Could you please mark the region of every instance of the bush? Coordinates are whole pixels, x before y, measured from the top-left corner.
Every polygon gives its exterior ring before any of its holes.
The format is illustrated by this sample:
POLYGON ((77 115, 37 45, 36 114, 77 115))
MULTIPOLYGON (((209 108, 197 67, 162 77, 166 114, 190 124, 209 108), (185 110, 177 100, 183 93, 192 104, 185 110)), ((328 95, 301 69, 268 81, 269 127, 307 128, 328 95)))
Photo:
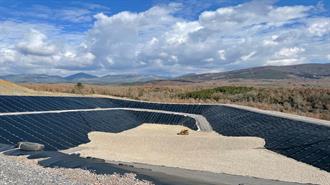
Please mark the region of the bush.
POLYGON ((185 99, 193 98, 194 99, 219 99, 219 96, 224 95, 233 95, 246 93, 254 89, 255 88, 250 87, 236 86, 222 86, 224 87, 219 87, 211 89, 207 89, 180 94, 179 97, 185 99))

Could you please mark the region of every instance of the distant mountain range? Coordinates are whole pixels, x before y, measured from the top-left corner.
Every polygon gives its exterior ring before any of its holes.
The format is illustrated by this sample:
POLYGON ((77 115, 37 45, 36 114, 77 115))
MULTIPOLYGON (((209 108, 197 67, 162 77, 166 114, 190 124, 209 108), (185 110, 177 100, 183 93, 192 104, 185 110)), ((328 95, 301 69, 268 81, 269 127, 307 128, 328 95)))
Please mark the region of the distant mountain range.
POLYGON ((97 76, 92 75, 85 73, 78 73, 76 74, 75 74, 65 77, 66 80, 71 81, 77 81, 86 80, 98 78, 97 76))
POLYGON ((17 75, 12 75, 0 76, 0 80, 1 79, 17 83, 23 83, 27 82, 32 83, 58 83, 65 82, 65 78, 58 76, 53 75, 37 74, 19 74, 17 75))
POLYGON ((330 77, 330 64, 300 64, 302 65, 280 66, 268 66, 251 68, 231 71, 218 73, 193 74, 185 75, 177 78, 174 80, 189 81, 195 82, 198 81, 224 80, 233 79, 318 79, 330 77))
POLYGON ((108 75, 100 77, 92 75, 85 73, 79 73, 64 77, 51 75, 39 74, 24 74, 12 75, 0 76, 0 80, 1 79, 17 83, 76 83, 78 82, 94 84, 119 84, 130 83, 145 82, 154 80, 158 80, 165 79, 165 77, 158 76, 152 75, 134 75, 136 74, 128 75, 108 75))
POLYGON ((242 79, 313 79, 330 78, 330 64, 300 64, 302 65, 282 66, 268 66, 251 68, 231 71, 218 73, 190 74, 188 74, 174 78, 151 75, 140 75, 136 74, 122 75, 108 75, 99 77, 85 73, 79 73, 64 77, 52 75, 38 74, 28 74, 12 75, 0 76, 1 79, 18 83, 76 83, 78 82, 94 84, 116 84, 139 83, 154 81, 163 81, 161 80, 172 81, 199 82, 217 80, 242 79))

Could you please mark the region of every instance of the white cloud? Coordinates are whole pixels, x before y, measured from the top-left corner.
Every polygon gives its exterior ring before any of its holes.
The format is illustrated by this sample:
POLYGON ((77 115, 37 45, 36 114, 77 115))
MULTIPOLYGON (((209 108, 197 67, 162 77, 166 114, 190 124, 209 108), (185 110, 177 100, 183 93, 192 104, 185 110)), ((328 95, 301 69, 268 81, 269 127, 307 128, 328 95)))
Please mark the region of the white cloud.
POLYGON ((207 58, 203 60, 206 62, 214 62, 214 58, 207 58))
POLYGON ((282 65, 290 65, 301 64, 302 62, 298 60, 300 59, 291 58, 293 59, 280 59, 270 60, 265 63, 265 65, 281 66, 282 65))
POLYGON ((313 21, 311 21, 313 22, 309 25, 308 30, 310 33, 320 37, 322 36, 330 33, 330 20, 329 18, 327 19, 317 19, 313 21))
POLYGON ((221 60, 226 60, 225 51, 226 50, 219 50, 218 53, 220 61, 221 60))
POLYGON ((10 62, 15 62, 16 56, 17 54, 15 50, 7 49, 8 48, 3 48, 1 49, 0 50, 0 56, 1 60, 0 61, 1 63, 10 62))
POLYGON ((167 44, 179 45, 184 43, 188 41, 186 40, 189 39, 189 34, 197 31, 202 28, 199 24, 198 22, 177 22, 173 27, 171 31, 167 32, 165 35, 167 44))
POLYGON ((283 48, 278 52, 275 54, 275 56, 280 57, 294 57, 301 53, 305 51, 305 50, 306 49, 297 47, 294 47, 290 48, 283 48))
POLYGON ((167 61, 177 61, 176 55, 171 53, 164 56, 164 53, 169 53, 165 50, 159 50, 155 52, 159 46, 165 42, 172 42, 169 44, 174 44, 185 39, 185 33, 179 33, 179 30, 171 39, 173 40, 165 40, 166 34, 170 27, 175 27, 174 29, 182 30, 186 31, 184 23, 178 23, 178 19, 170 15, 172 11, 171 7, 154 7, 145 12, 139 13, 123 12, 109 17, 102 13, 95 16, 96 20, 94 27, 89 31, 87 39, 88 48, 96 57, 96 65, 108 67, 114 70, 120 70, 142 66, 153 61, 166 61, 164 60, 160 60, 159 57, 164 58, 168 57, 167 61))
POLYGON ((267 39, 263 41, 263 44, 266 46, 275 46, 279 44, 276 40, 277 38, 278 40, 278 36, 276 35, 272 35, 270 39, 267 39))
POLYGON ((248 60, 256 54, 256 51, 252 51, 252 52, 248 54, 241 57, 241 58, 243 61, 247 61, 248 60))
POLYGON ((282 7, 272 8, 272 9, 268 14, 269 17, 275 22, 279 22, 288 21, 294 19, 302 18, 307 16, 308 15, 307 12, 313 7, 307 6, 286 6, 282 7))
POLYGON ((72 2, 66 3, 70 5, 63 7, 58 7, 54 8, 42 5, 35 4, 31 6, 24 7, 25 12, 15 6, 6 6, 0 7, 0 11, 9 17, 17 19, 22 18, 32 18, 33 20, 52 21, 60 21, 85 24, 93 21, 93 16, 95 12, 102 11, 108 12, 110 9, 107 7, 100 5, 90 3, 86 2, 76 2, 72 2))
POLYGON ((306 57, 302 54, 306 51, 305 50, 304 48, 296 47, 289 47, 287 48, 282 48, 277 52, 268 60, 266 62, 264 65, 291 65, 300 64, 306 62, 306 57))
POLYGON ((92 15, 90 10, 86 9, 79 8, 75 8, 73 9, 69 9, 57 10, 53 11, 53 15, 54 13, 57 19, 61 19, 65 21, 68 21, 77 23, 81 23, 88 22, 92 21, 92 15))
MULTIPOLYGON (((328 17, 312 15, 315 7, 307 6, 291 6, 279 7, 274 5, 272 1, 253 1, 235 6, 221 7, 216 10, 202 12, 197 20, 187 20, 175 16, 179 5, 156 6, 144 12, 136 13, 126 11, 110 16, 103 13, 96 13, 94 25, 84 33, 72 33, 64 32, 61 28, 45 24, 30 24, 6 21, 0 23, 0 64, 6 67, 6 72, 10 73, 27 72, 35 72, 39 73, 48 70, 54 73, 67 73, 71 71, 87 70, 96 74, 115 73, 128 73, 181 74, 195 72, 222 71, 226 69, 265 65, 285 65, 309 62, 329 60, 330 42, 330 23, 328 17)), ((82 11, 76 14, 69 12, 61 12, 69 18, 78 17, 77 20, 86 21, 84 16, 86 12, 82 11)))
POLYGON ((47 41, 47 36, 42 33, 32 28, 24 40, 20 42, 16 45, 17 50, 26 55, 30 55, 49 56, 54 55, 56 51, 56 47, 54 45, 46 43, 47 41))

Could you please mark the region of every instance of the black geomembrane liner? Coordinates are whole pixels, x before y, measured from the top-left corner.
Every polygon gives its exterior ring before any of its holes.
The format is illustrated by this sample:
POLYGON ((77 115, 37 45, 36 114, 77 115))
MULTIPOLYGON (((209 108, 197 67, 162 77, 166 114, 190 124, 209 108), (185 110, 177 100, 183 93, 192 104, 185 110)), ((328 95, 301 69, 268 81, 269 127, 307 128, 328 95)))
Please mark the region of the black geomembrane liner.
MULTIPOLYGON (((265 147, 270 150, 330 172, 330 127, 315 124, 307 122, 288 119, 220 105, 202 105, 168 104, 150 103, 107 98, 77 97, 62 97, 0 96, 0 112, 4 113, 9 112, 43 111, 58 110, 81 109, 104 108, 136 108, 162 110, 176 112, 180 112, 203 115, 209 122, 215 131, 226 136, 252 136, 264 138, 266 142, 265 147)), ((54 114, 23 115, 11 116, 0 116, 0 143, 13 144, 19 141, 24 140, 33 141, 45 144, 48 150, 56 150, 70 148, 89 141, 86 133, 94 131, 119 132, 133 128, 145 122, 154 123, 177 124, 182 124, 196 130, 195 121, 191 118, 180 115, 174 115, 161 113, 118 110, 105 111, 77 112, 54 114)))

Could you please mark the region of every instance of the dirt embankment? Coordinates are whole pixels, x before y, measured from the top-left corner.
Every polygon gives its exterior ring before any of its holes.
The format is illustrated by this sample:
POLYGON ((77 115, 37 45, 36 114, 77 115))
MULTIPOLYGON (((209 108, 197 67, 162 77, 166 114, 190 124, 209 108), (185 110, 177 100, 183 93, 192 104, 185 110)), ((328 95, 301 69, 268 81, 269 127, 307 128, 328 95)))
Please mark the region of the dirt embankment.
POLYGON ((20 86, 10 82, 3 80, 0 79, 0 94, 5 95, 21 95, 28 94, 36 92, 32 90, 25 87, 20 86))
POLYGON ((33 90, 29 88, 22 86, 16 84, 8 81, 2 80, 0 78, 0 95, 6 95, 29 96, 29 95, 32 96, 80 96, 76 94, 63 93, 57 92, 50 92, 33 90))

